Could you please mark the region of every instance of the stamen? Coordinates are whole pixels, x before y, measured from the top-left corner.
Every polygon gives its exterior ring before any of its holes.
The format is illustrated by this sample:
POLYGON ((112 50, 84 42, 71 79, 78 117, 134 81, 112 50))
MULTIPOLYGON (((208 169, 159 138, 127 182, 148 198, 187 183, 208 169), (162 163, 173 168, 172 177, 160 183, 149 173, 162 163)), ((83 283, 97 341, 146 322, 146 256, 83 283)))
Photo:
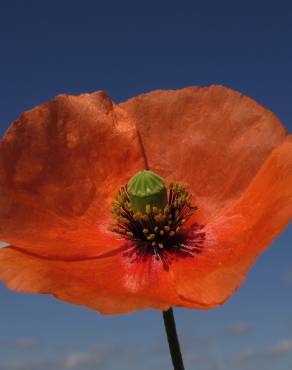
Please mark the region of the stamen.
MULTIPOLYGON (((196 254, 201 252, 204 244, 205 234, 202 229, 202 225, 193 224, 190 229, 184 228, 184 224, 194 213, 198 208, 191 206, 191 195, 182 185, 174 183, 170 183, 166 196, 167 204, 160 207, 158 205, 157 197, 155 198, 156 204, 145 204, 137 210, 133 209, 127 185, 123 186, 119 191, 112 204, 113 224, 108 228, 117 234, 119 238, 123 238, 131 242, 126 253, 132 260, 139 261, 143 261, 148 256, 160 260, 165 268, 167 268, 172 259, 182 257, 192 257, 196 254)), ((136 195, 135 201, 136 207, 139 202, 136 195)))

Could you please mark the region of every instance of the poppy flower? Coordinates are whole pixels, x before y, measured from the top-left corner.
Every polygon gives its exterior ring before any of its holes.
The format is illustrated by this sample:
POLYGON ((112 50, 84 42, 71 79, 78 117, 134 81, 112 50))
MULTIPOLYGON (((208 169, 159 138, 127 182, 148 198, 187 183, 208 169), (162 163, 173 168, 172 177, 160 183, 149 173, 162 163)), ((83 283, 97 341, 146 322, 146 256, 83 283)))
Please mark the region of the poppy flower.
POLYGON ((165 310, 172 306, 205 309, 215 307, 225 302, 239 287, 256 258, 288 224, 292 214, 292 139, 274 114, 251 99, 221 85, 205 88, 192 87, 179 90, 160 90, 141 95, 117 105, 103 92, 74 96, 60 95, 50 102, 23 113, 10 127, 1 142, 0 151, 0 239, 10 245, 0 249, 0 279, 14 291, 50 294, 61 300, 91 308, 105 314, 125 313, 140 309, 153 308, 165 310), (130 207, 136 193, 129 188, 137 173, 151 177, 154 187, 161 186, 164 202, 163 206, 145 203, 145 213, 130 207))

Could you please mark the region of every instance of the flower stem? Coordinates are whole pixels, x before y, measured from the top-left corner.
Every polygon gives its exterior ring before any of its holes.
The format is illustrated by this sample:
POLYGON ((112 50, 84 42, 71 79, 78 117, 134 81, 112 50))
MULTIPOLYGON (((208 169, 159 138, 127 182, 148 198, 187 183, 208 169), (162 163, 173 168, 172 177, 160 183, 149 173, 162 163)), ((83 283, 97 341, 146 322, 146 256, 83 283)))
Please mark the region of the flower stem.
POLYGON ((164 323, 168 341, 169 347, 170 352, 174 369, 175 370, 184 370, 184 368, 183 361, 178 338, 176 328, 175 321, 172 308, 171 308, 166 311, 163 311, 163 315, 164 323))

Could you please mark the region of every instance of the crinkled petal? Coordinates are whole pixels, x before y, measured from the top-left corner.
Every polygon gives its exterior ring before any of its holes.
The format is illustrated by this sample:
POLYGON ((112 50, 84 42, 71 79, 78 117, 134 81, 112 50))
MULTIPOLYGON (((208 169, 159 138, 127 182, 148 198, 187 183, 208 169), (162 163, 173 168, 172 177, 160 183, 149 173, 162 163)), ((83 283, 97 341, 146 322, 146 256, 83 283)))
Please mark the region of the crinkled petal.
POLYGON ((285 137, 285 129, 274 114, 258 104, 253 100, 233 90, 220 86, 213 86, 206 88, 192 87, 179 90, 159 90, 133 98, 121 105, 123 109, 127 111, 136 124, 142 138, 150 169, 169 179, 186 183, 192 191, 196 201, 202 221, 208 220, 236 200, 249 184, 273 148, 277 146, 285 137))
POLYGON ((39 258, 25 253, 19 248, 12 247, 0 248, 0 280, 4 281, 9 288, 15 291, 50 294, 61 300, 71 303, 88 307, 104 314, 110 314, 125 313, 140 309, 153 308, 164 310, 170 307, 181 303, 176 293, 171 274, 163 269, 160 263, 144 263, 132 264, 128 258, 119 250, 115 253, 104 255, 97 258, 80 261, 56 261, 52 259, 39 258))
POLYGON ((23 113, 7 132, 0 145, 0 240, 25 248, 29 251, 45 256, 52 256, 62 258, 70 258, 92 256, 116 247, 117 243, 112 234, 106 231, 111 218, 110 213, 111 202, 118 189, 136 172, 144 168, 144 162, 135 126, 124 111, 113 103, 104 92, 76 96, 59 95, 54 100, 23 113))
POLYGON ((277 235, 279 235, 288 224, 292 216, 292 136, 288 136, 286 140, 276 148, 272 152, 257 175, 237 202, 230 208, 205 227, 206 241, 203 252, 192 259, 181 260, 173 265, 173 273, 175 277, 178 294, 189 303, 193 302, 193 307, 209 308, 214 307, 222 303, 231 296, 244 280, 247 272, 259 254, 267 248, 277 235))

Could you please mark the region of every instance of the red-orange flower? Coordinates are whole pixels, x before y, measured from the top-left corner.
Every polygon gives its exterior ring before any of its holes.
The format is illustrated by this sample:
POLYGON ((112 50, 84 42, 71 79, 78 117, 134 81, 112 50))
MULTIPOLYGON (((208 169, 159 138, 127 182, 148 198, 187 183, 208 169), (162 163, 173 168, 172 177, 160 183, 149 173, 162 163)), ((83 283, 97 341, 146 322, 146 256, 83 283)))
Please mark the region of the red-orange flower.
POLYGON ((0 153, 0 240, 9 243, 9 247, 0 249, 0 277, 11 290, 51 294, 62 300, 92 308, 106 314, 120 313, 151 307, 164 310, 172 306, 206 309, 220 305, 238 288, 255 259, 287 225, 292 214, 292 136, 286 136, 285 130, 275 115, 252 100, 224 87, 213 86, 208 88, 189 88, 173 91, 156 91, 136 97, 120 105, 114 104, 104 92, 76 96, 60 95, 52 101, 24 113, 10 128, 1 142, 0 153), (201 252, 187 258, 176 257, 166 270, 158 259, 134 262, 124 252, 125 240, 119 239, 107 229, 112 222, 111 203, 118 190, 138 171, 144 169, 146 158, 150 169, 167 179, 184 184, 192 192, 194 205, 199 207, 184 228, 200 223, 204 234, 204 242, 201 252))

